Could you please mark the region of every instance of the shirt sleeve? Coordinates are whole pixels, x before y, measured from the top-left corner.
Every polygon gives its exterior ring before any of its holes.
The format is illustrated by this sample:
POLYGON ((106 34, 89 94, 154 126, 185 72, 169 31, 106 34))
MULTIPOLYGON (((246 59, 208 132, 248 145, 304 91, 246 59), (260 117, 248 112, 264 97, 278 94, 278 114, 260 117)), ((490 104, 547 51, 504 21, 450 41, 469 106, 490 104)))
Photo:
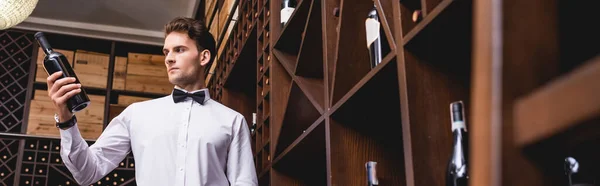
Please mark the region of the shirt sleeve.
POLYGON ((129 107, 112 120, 93 145, 89 146, 81 135, 77 125, 65 130, 60 130, 61 140, 61 149, 60 154, 65 165, 72 174, 75 180, 80 185, 90 185, 96 182, 113 170, 114 170, 130 151, 129 118, 129 107))
POLYGON ((238 115, 234 122, 233 133, 233 137, 231 143, 229 147, 229 151, 227 161, 227 176, 231 186, 254 186, 258 185, 257 177, 253 157, 251 146, 251 141, 248 127, 246 121, 242 115, 238 115))

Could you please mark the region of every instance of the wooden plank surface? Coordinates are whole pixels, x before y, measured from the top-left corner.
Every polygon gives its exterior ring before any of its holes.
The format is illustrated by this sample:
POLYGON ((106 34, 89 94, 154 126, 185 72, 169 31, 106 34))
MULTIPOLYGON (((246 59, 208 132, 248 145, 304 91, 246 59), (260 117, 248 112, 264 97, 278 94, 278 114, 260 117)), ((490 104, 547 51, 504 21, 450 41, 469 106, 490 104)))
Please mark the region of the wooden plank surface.
POLYGON ((129 60, 125 57, 121 57, 117 56, 115 59, 115 63, 113 77, 113 89, 116 90, 124 90, 125 88, 125 81, 127 73, 127 62, 129 60))
MULTIPOLYGON (((27 125, 27 134, 46 136, 52 136, 56 137, 60 135, 58 129, 55 124, 54 117, 55 109, 53 104, 47 94, 47 91, 41 90, 36 90, 34 99, 31 102, 29 121, 27 125)), ((83 137, 87 139, 96 139, 101 134, 104 114, 104 105, 105 97, 96 95, 88 95, 92 103, 85 109, 75 114, 78 120, 78 127, 83 137)))
POLYGON ((502 29, 500 20, 502 16, 501 7, 496 5, 502 3, 502 0, 474 0, 473 39, 472 84, 471 104, 470 107, 472 111, 468 117, 472 124, 469 133, 469 141, 471 148, 470 153, 471 165, 469 185, 484 186, 501 186, 501 139, 502 133, 501 126, 502 125, 501 104, 500 99, 502 91, 502 83, 501 85, 502 73, 501 69, 502 61, 502 35, 500 34, 502 29))
POLYGON ((108 71, 109 55, 105 54, 92 52, 77 50, 75 53, 75 57, 72 66, 80 81, 83 86, 88 87, 105 88, 107 84, 108 71))
POLYGON ((118 101, 118 105, 124 106, 128 106, 134 103, 144 101, 152 99, 150 98, 145 97, 129 96, 123 95, 119 95, 118 101))
POLYGON ((600 56, 599 56, 575 70, 553 81, 547 85, 518 100, 515 105, 514 112, 515 142, 521 146, 533 143, 552 136, 568 129, 580 123, 595 117, 600 116, 600 84, 596 81, 600 80, 600 56))
POLYGON ((128 53, 128 64, 136 64, 155 65, 162 65, 164 68, 165 64, 165 56, 163 55, 143 54, 144 53, 128 53))
POLYGON ((127 75, 126 80, 126 91, 134 91, 151 93, 170 94, 174 86, 169 82, 167 77, 142 76, 136 75, 127 75))

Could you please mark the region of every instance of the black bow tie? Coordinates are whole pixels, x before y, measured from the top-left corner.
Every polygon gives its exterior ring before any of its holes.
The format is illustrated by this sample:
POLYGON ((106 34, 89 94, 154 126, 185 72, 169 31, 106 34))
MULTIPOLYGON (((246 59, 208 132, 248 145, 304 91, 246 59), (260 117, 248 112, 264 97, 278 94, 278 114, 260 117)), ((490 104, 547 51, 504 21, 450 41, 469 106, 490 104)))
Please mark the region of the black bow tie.
POLYGON ((174 89, 173 94, 173 99, 175 103, 177 103, 183 101, 188 97, 190 97, 197 102, 202 105, 204 104, 205 98, 205 92, 203 91, 199 91, 192 94, 193 93, 187 93, 183 91, 178 89, 174 89))

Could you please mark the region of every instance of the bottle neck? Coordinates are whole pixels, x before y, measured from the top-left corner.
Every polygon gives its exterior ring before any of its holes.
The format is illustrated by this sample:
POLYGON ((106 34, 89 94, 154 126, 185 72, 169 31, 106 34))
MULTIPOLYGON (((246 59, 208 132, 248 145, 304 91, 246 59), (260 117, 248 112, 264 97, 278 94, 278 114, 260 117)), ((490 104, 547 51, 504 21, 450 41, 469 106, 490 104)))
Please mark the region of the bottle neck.
POLYGON ((52 48, 44 48, 43 50, 46 55, 50 55, 53 51, 52 48))
POLYGON ((458 178, 462 177, 466 177, 467 171, 467 156, 466 158, 467 144, 466 138, 467 136, 466 127, 459 125, 455 127, 453 122, 453 149, 451 163, 455 166, 452 166, 454 170, 452 170, 458 178))
POLYGON ((296 4, 291 1, 293 0, 283 0, 282 3, 282 8, 285 8, 292 7, 296 4))

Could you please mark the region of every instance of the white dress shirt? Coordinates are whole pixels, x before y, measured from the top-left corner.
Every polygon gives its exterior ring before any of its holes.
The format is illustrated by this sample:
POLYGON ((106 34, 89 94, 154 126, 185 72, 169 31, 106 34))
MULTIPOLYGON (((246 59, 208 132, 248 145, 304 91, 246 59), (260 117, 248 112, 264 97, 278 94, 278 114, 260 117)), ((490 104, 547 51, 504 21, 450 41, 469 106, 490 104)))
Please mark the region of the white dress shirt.
POLYGON ((131 150, 134 156, 135 165, 135 177, 137 185, 146 186, 257 186, 257 180, 251 147, 251 141, 246 120, 241 114, 211 99, 207 89, 202 89, 206 96, 203 106, 188 97, 185 101, 174 103, 172 95, 132 104, 112 120, 94 144, 89 147, 82 137, 76 125, 66 130, 60 130, 62 148, 60 153, 65 165, 72 174, 75 180, 82 185, 89 185, 96 182, 117 167, 131 150))

